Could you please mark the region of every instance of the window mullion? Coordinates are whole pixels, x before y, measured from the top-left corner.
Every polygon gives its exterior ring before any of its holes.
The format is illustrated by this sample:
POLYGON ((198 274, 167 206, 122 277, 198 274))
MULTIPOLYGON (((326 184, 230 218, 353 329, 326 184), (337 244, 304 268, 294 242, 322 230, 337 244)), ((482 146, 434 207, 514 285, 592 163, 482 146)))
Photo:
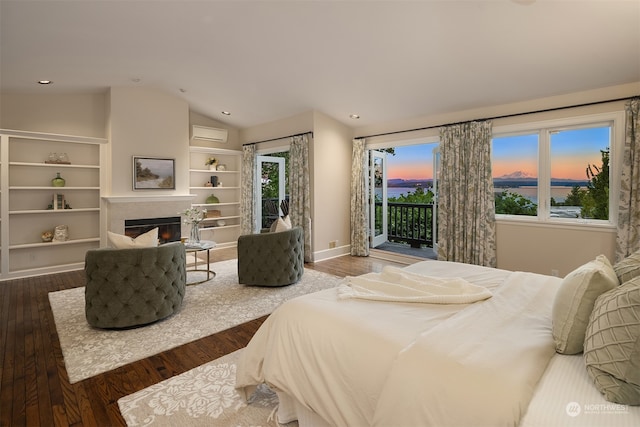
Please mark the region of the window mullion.
POLYGON ((538 218, 542 221, 548 221, 550 217, 550 171, 550 131, 545 129, 539 132, 539 147, 538 170, 538 218))

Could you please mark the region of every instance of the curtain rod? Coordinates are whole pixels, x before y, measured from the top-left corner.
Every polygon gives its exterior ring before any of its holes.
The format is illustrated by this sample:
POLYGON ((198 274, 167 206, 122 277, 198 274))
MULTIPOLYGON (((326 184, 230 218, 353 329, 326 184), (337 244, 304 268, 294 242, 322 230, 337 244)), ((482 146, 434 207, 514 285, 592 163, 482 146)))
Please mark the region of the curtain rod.
POLYGON ((576 108, 614 102, 629 100, 638 97, 638 95, 621 98, 599 101, 568 106, 548 108, 548 109, 537 110, 521 113, 515 113, 491 117, 485 118, 468 120, 457 122, 430 126, 405 130, 382 133, 364 136, 355 137, 355 139, 361 139, 405 133, 431 129, 447 126, 457 125, 473 121, 480 121, 493 120, 540 113, 555 111, 572 108, 576 108))
POLYGON ((309 132, 304 132, 290 135, 276 138, 273 138, 265 140, 243 144, 243 146, 246 145, 253 145, 268 142, 295 137, 305 135, 310 133, 313 138, 313 132, 311 131, 307 131, 309 132))

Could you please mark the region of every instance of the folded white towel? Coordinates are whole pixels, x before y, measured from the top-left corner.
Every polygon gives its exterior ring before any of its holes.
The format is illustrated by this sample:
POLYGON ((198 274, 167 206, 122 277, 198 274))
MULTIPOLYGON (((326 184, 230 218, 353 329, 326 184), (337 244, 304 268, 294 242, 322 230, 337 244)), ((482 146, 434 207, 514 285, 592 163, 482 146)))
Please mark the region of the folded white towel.
POLYGON ((399 268, 386 266, 381 273, 371 273, 360 276, 346 278, 347 285, 341 285, 338 289, 338 295, 339 299, 356 298, 380 301, 430 303, 439 304, 466 304, 486 299, 492 296, 491 291, 485 288, 471 283, 461 278, 446 278, 421 275, 405 271, 399 268))

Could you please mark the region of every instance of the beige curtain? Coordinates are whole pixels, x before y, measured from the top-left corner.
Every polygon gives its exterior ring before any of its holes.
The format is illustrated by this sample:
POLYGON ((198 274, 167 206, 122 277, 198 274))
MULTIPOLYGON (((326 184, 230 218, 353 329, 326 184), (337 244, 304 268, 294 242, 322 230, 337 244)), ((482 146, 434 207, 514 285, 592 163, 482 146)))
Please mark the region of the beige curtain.
POLYGON ((240 209, 241 225, 240 230, 241 234, 252 234, 257 231, 256 216, 256 206, 254 193, 256 158, 256 148, 254 144, 243 146, 242 152, 241 181, 240 209))
POLYGON ((625 125, 625 142, 623 163, 621 173, 621 188, 619 201, 618 226, 616 245, 616 261, 619 261, 630 254, 640 249, 640 98, 634 98, 625 105, 626 118, 625 125))
POLYGON ((356 256, 368 256, 370 251, 368 226, 369 216, 368 189, 368 170, 367 153, 364 139, 353 139, 352 158, 351 191, 350 225, 351 227, 351 255, 356 256))
POLYGON ((438 259, 494 267, 496 267, 495 211, 491 165, 491 121, 461 123, 440 129, 441 154, 441 174, 439 184, 438 219, 438 259))
POLYGON ((311 242, 311 217, 310 202, 309 153, 309 136, 307 134, 299 136, 295 136, 291 138, 290 148, 289 187, 289 193, 290 197, 289 206, 289 215, 293 226, 302 226, 304 231, 304 256, 305 262, 309 262, 313 261, 311 242))

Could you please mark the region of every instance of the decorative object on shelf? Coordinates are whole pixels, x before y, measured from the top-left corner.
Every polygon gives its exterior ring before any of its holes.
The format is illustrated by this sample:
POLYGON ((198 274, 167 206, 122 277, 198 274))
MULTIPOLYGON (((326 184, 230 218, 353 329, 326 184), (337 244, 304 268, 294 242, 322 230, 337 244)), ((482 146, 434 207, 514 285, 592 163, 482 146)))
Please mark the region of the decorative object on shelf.
POLYGON ((59 225, 55 227, 54 231, 54 235, 52 241, 57 242, 61 242, 68 241, 69 239, 68 226, 66 225, 59 225))
POLYGON ((220 164, 217 166, 217 170, 220 171, 226 171, 226 165, 224 164, 220 164))
POLYGON ((206 187, 213 187, 212 183, 207 181, 204 185, 206 187))
POLYGON ((47 206, 47 210, 60 210, 64 209, 66 210, 73 209, 65 199, 63 194, 58 194, 54 193, 53 196, 51 203, 47 206))
POLYGON ((218 177, 214 175, 213 174, 210 178, 210 182, 214 188, 218 186, 218 177))
POLYGON ((221 227, 226 225, 226 221, 222 220, 217 220, 217 225, 221 227))
POLYGON ((159 189, 164 190, 171 189, 175 189, 175 160, 166 158, 141 157, 133 156, 133 189, 138 190, 159 189))
POLYGON ((60 172, 58 172, 57 171, 55 179, 54 177, 51 182, 53 187, 64 187, 66 183, 66 181, 65 179, 61 177, 60 172))
POLYGON ((51 230, 47 230, 47 231, 42 232, 41 237, 42 241, 45 242, 50 242, 53 240, 54 234, 51 230))
POLYGON ((221 211, 219 210, 207 210, 207 218, 216 218, 221 216, 221 211))
POLYGON ((218 160, 214 157, 209 157, 205 163, 205 165, 209 166, 209 170, 210 170, 214 171, 217 170, 218 160))
POLYGON ((60 154, 53 152, 49 154, 47 160, 45 160, 46 165, 47 164, 71 164, 68 157, 66 153, 62 153, 60 154))
POLYGON ((198 207, 192 207, 179 214, 185 216, 184 223, 191 226, 190 235, 188 242, 190 244, 200 244, 200 230, 199 225, 202 220, 207 217, 207 209, 201 209, 198 207))
POLYGON ((219 203, 219 200, 215 195, 211 194, 212 195, 208 196, 205 202, 205 203, 210 204, 219 203))

